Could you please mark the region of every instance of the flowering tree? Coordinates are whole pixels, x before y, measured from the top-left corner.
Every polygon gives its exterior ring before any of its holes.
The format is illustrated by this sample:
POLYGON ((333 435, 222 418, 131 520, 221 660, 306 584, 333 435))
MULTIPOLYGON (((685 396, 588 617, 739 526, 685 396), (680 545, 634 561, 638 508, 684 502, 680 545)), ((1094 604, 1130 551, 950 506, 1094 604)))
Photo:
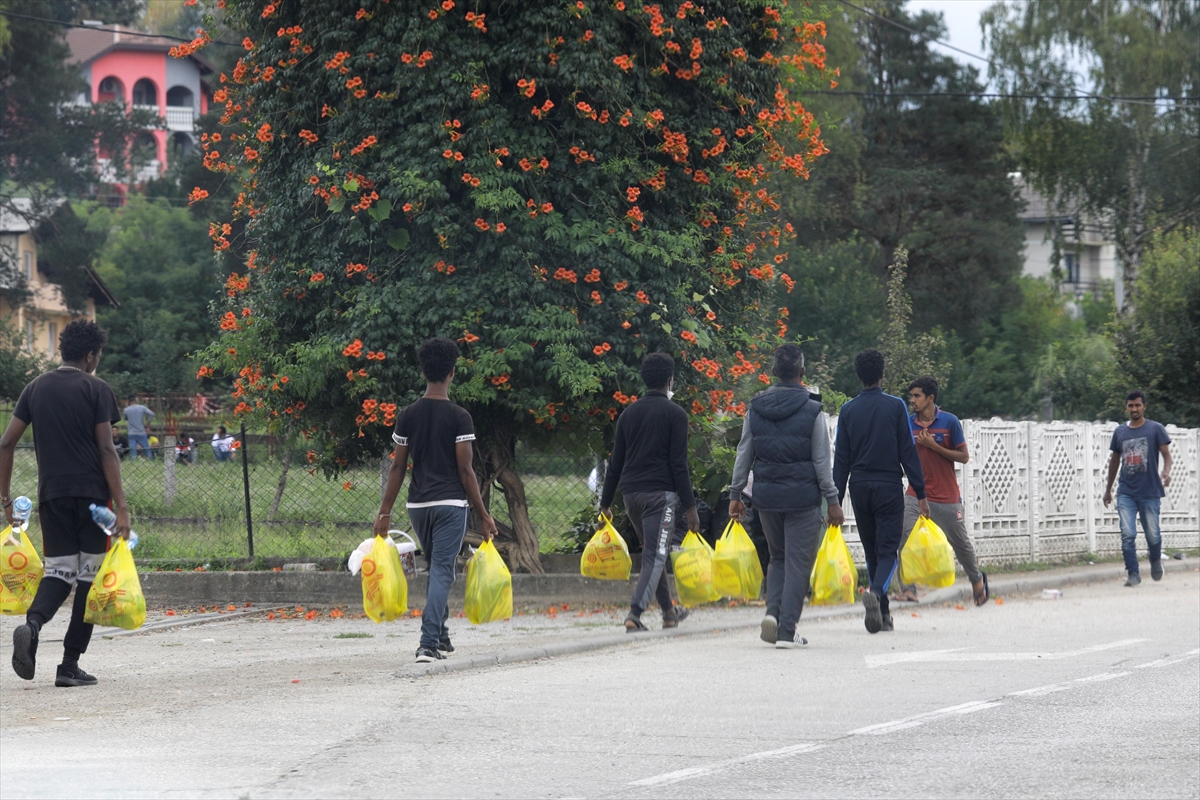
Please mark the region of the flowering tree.
MULTIPOLYGON (((603 432, 638 391, 637 363, 645 352, 668 351, 687 366, 679 394, 694 415, 742 410, 733 388, 762 365, 760 349, 787 332, 777 293, 792 282, 784 272, 771 180, 779 173, 805 177, 809 162, 824 151, 817 126, 793 95, 824 71, 823 25, 779 0, 730 0, 673 7, 590 1, 515 4, 456 0, 370 0, 352 14, 340 0, 228 0, 228 22, 247 33, 246 53, 215 95, 233 132, 204 141, 206 164, 243 185, 234 210, 248 219, 251 254, 244 272, 230 276, 222 339, 208 350, 203 375, 234 373, 239 412, 297 425, 312 442, 309 459, 332 471, 387 449, 394 413, 423 387, 413 348, 430 335, 449 335, 464 345, 454 396, 477 420, 480 484, 504 490, 517 540, 508 552, 512 565, 539 572, 537 543, 513 461, 515 442, 542 431, 603 432)), ((212 227, 216 249, 230 248, 229 227, 212 227)))

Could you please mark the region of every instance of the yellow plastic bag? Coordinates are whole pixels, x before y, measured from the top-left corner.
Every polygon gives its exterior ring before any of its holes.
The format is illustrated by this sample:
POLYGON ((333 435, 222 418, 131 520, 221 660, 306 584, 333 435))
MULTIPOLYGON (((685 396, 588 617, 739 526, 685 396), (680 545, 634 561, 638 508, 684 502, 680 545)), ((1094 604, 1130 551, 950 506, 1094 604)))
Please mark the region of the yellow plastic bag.
POLYGON ((0 613, 7 615, 18 615, 26 613, 32 602, 43 574, 43 565, 30 541, 23 530, 16 532, 10 527, 0 533, 0 539, 3 543, 0 547, 0 613))
POLYGON ((510 619, 513 611, 512 579, 509 571, 502 558, 491 541, 485 541, 467 563, 464 612, 470 623, 479 624, 510 619))
POLYGON ((739 599, 758 599, 761 589, 763 574, 756 548, 738 519, 731 519, 715 548, 712 573, 715 591, 722 596, 739 599))
POLYGON ((922 584, 934 588, 950 587, 955 581, 955 568, 953 551, 944 533, 930 518, 921 516, 917 521, 901 554, 901 571, 906 582, 922 584))
POLYGON ((407 611, 408 590, 398 552, 389 539, 382 536, 376 536, 371 552, 362 560, 361 574, 364 610, 369 618, 377 623, 395 620, 407 611))
POLYGON ((113 542, 101 565, 87 596, 87 605, 84 618, 85 622, 105 626, 118 627, 131 630, 141 627, 146 617, 146 605, 135 565, 126 540, 120 537, 114 537, 113 542))
POLYGON ((840 527, 831 525, 827 529, 817 555, 810 581, 813 592, 812 604, 849 604, 856 602, 856 593, 858 573, 851 554, 842 534, 840 527))
POLYGON ((581 574, 586 577, 607 580, 628 580, 631 572, 632 562, 626 543, 611 523, 611 519, 603 518, 604 524, 593 536, 586 546, 581 558, 581 574))
POLYGON ((714 551, 697 532, 689 532, 684 539, 679 550, 673 551, 671 555, 676 586, 680 603, 688 607, 692 607, 715 601, 721 597, 713 586, 712 575, 714 551))

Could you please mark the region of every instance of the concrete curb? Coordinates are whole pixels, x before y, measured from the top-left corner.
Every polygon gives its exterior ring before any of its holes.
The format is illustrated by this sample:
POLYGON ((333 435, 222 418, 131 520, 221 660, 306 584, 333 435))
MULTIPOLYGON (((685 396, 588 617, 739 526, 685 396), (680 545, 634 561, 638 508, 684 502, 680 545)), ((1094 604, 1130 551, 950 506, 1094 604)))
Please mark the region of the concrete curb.
MULTIPOLYGON (((758 629, 760 622, 719 627, 681 628, 633 634, 619 634, 591 639, 570 641, 540 647, 516 649, 493 654, 405 668, 393 673, 398 679, 451 673, 493 666, 533 661, 664 639, 714 634, 726 631, 758 629)), ((1009 594, 1025 594, 1068 585, 1082 585, 1123 578, 1126 570, 1122 566, 1096 568, 1049 575, 1032 575, 988 583, 992 598, 1009 594)), ((970 583, 964 583, 931 592, 918 604, 904 604, 905 607, 939 605, 959 602, 974 597, 970 583)), ((806 608, 805 619, 825 619, 861 615, 861 607, 856 603, 848 606, 830 607, 806 608)), ((1165 572, 1181 572, 1196 569, 1193 560, 1187 559, 1180 561, 1164 561, 1165 572)))

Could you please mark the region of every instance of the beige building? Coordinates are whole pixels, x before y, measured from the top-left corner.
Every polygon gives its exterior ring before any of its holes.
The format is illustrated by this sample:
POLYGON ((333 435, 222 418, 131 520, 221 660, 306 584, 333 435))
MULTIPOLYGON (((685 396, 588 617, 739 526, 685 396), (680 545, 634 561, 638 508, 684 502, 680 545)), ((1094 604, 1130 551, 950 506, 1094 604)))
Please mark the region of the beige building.
POLYGON ((22 214, 0 207, 0 259, 12 268, 14 273, 21 276, 31 295, 23 305, 13 308, 6 299, 0 296, 0 320, 20 334, 20 341, 25 350, 50 358, 58 358, 58 336, 67 324, 77 318, 95 319, 97 305, 117 307, 119 303, 89 265, 83 266, 89 277, 89 295, 83 308, 74 313, 66 306, 61 290, 47 270, 39 269, 35 228, 29 219, 30 201, 18 198, 11 201, 22 214))
POLYGON ((1104 224, 1078 209, 1059 209, 1031 186, 1017 172, 1013 176, 1025 205, 1021 218, 1025 228, 1024 275, 1051 278, 1055 266, 1059 266, 1062 290, 1080 300, 1087 294, 1098 296, 1105 283, 1112 285, 1116 296, 1116 306, 1120 307, 1122 294, 1121 273, 1114 240, 1104 224), (1055 258, 1056 235, 1058 239, 1058 259, 1055 258))

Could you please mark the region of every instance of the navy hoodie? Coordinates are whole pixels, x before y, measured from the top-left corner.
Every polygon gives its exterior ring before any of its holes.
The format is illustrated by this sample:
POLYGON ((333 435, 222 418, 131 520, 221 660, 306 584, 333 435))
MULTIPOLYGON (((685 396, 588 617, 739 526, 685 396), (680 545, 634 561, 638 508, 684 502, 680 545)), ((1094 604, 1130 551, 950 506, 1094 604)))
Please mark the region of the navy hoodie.
POLYGON ((900 489, 905 473, 917 498, 925 499, 925 484, 919 459, 913 439, 907 407, 902 399, 884 393, 880 387, 865 388, 857 397, 844 404, 840 410, 835 444, 833 476, 839 499, 844 499, 847 483, 874 482, 894 483, 900 489))

